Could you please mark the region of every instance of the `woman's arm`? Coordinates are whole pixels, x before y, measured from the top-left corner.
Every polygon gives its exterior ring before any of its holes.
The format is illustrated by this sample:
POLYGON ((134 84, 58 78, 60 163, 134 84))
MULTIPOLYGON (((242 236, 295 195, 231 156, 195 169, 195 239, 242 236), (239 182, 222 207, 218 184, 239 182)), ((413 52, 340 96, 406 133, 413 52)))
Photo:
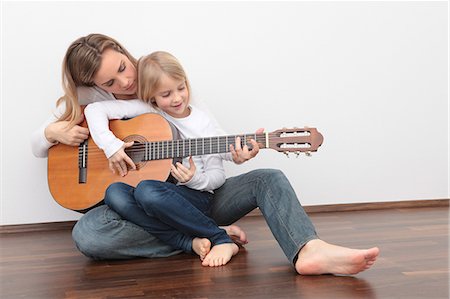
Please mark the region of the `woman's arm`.
POLYGON ((36 130, 32 133, 31 140, 32 153, 37 157, 47 157, 49 148, 56 144, 61 143, 72 146, 77 146, 87 138, 89 134, 89 129, 77 125, 82 121, 82 117, 75 126, 70 126, 69 121, 59 121, 58 116, 62 114, 65 109, 65 104, 60 104, 54 114, 36 130))
MULTIPOLYGON (((56 144, 61 143, 72 146, 77 146, 88 137, 89 131, 87 128, 77 125, 83 120, 83 116, 77 121, 75 122, 75 126, 69 126, 69 122, 65 121, 60 121, 59 118, 66 110, 66 106, 64 101, 62 101, 53 113, 37 130, 32 133, 31 142, 32 151, 36 157, 47 157, 49 148, 56 144)), ((86 105, 93 102, 110 100, 114 99, 113 95, 97 87, 78 87, 77 92, 78 100, 80 105, 86 105)))

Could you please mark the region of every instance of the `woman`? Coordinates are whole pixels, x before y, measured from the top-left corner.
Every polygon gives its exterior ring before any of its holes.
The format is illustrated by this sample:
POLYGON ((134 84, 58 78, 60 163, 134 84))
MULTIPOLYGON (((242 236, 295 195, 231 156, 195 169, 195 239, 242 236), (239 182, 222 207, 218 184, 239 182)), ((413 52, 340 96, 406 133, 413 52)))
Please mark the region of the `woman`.
MULTIPOLYGON (((378 247, 361 250, 333 245, 319 239, 313 225, 300 204, 296 195, 288 180, 281 171, 269 169, 261 169, 227 179, 224 185, 215 191, 212 207, 211 216, 219 225, 230 225, 257 207, 259 207, 266 221, 282 249, 299 274, 314 275, 327 273, 336 274, 355 274, 369 268, 375 261, 379 253, 378 247)), ((99 34, 91 34, 76 40, 70 45, 63 62, 63 85, 65 94, 58 102, 58 118, 55 116, 46 121, 35 133, 32 140, 33 151, 37 157, 45 157, 49 148, 58 142, 75 146, 87 138, 89 131, 77 125, 82 119, 79 106, 94 102, 114 99, 123 100, 136 98, 136 61, 115 39, 99 34), (103 59, 102 54, 106 49, 114 49, 118 55, 110 59, 103 59)), ((73 230, 72 235, 77 246, 82 253, 94 259, 111 259, 141 257, 162 257, 179 253, 138 226, 124 220, 105 206, 100 206, 89 211, 78 221, 73 230)), ((232 152, 234 162, 240 164, 256 156, 259 149, 257 144, 253 142, 253 148, 249 151, 247 147, 241 148, 238 142, 232 152)), ((127 156, 114 155, 115 159, 110 159, 110 167, 119 170, 122 175, 126 174, 127 156)), ((245 242, 245 234, 238 228, 233 226, 226 231, 245 242)))

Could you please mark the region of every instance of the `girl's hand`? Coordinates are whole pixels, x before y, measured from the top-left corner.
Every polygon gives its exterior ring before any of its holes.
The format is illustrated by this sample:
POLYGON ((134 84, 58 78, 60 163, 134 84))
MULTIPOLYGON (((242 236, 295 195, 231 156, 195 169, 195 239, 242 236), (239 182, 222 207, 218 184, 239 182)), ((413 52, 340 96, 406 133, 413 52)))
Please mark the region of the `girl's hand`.
POLYGON ((135 170, 136 168, 135 164, 134 163, 130 157, 125 153, 125 148, 131 147, 134 143, 135 142, 127 142, 112 156, 108 159, 109 161, 109 167, 113 174, 117 169, 118 173, 122 176, 125 176, 128 172, 128 165, 129 165, 131 169, 135 170))
POLYGON ((190 168, 187 168, 184 166, 179 162, 176 163, 176 166, 172 164, 171 167, 171 173, 173 177, 177 179, 180 183, 185 183, 191 180, 195 173, 196 169, 196 167, 193 160, 191 155, 189 159, 190 168))
MULTIPOLYGON (((241 140, 239 136, 238 138, 237 136, 235 145, 234 147, 231 143, 230 146, 230 151, 232 155, 233 161, 237 164, 241 164, 244 162, 249 160, 257 155, 259 151, 259 146, 257 142, 253 139, 250 140, 250 141, 252 145, 252 150, 249 150, 247 145, 245 143, 244 147, 241 147, 241 140)), ((261 134, 265 131, 263 130, 265 129, 261 128, 256 131, 256 134, 261 134)))
MULTIPOLYGON (((77 125, 70 127, 68 121, 58 121, 50 124, 46 127, 44 132, 47 139, 50 143, 58 142, 66 145, 73 146, 77 146, 81 144, 84 140, 88 138, 89 134, 88 128, 77 125)), ((81 119, 78 123, 79 123, 83 120, 81 119)))

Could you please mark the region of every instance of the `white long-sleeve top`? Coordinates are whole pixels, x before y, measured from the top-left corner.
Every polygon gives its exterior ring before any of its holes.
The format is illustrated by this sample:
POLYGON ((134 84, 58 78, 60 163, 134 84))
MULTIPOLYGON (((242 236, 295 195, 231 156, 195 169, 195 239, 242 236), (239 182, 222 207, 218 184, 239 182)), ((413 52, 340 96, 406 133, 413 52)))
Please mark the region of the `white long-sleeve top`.
MULTIPOLYGON (((131 118, 144 113, 155 112, 159 113, 169 121, 177 128, 182 139, 193 138, 217 136, 219 131, 215 121, 205 112, 194 106, 190 106, 191 112, 189 116, 184 118, 174 118, 162 111, 153 109, 150 105, 145 103, 140 100, 122 100, 118 101, 104 101, 93 103, 87 106, 84 112, 89 126, 91 136, 99 148, 103 149, 108 158, 120 149, 124 142, 115 137, 113 133, 108 129, 108 121, 111 119, 131 118)), ((193 189, 211 192, 221 186, 225 181, 225 172, 223 168, 222 160, 227 160, 232 161, 231 154, 217 154, 192 157, 196 166, 196 172, 191 180, 185 183, 179 183, 193 189)), ((188 158, 183 158, 183 165, 190 168, 188 158)))

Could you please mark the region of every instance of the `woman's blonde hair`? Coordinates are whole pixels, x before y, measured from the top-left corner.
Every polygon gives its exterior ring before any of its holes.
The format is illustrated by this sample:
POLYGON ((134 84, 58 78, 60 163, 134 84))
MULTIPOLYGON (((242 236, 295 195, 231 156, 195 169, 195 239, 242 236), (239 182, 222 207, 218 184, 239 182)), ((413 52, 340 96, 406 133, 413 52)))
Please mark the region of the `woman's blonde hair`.
POLYGON ((59 120, 64 120, 68 121, 72 124, 81 117, 81 113, 80 106, 78 100, 77 87, 84 86, 90 87, 94 86, 93 79, 101 65, 102 55, 106 49, 112 49, 127 56, 130 61, 136 66, 137 61, 122 45, 112 38, 101 34, 90 34, 86 36, 79 38, 72 43, 67 50, 62 65, 62 84, 65 95, 58 99, 58 103, 65 102, 66 107, 66 111, 60 116, 59 120))
POLYGON ((184 80, 190 97, 190 86, 185 71, 177 59, 170 53, 162 51, 157 51, 139 59, 137 65, 138 84, 137 95, 141 100, 151 104, 156 108, 157 108, 154 98, 156 90, 159 88, 161 78, 163 74, 167 75, 177 80, 184 80))

